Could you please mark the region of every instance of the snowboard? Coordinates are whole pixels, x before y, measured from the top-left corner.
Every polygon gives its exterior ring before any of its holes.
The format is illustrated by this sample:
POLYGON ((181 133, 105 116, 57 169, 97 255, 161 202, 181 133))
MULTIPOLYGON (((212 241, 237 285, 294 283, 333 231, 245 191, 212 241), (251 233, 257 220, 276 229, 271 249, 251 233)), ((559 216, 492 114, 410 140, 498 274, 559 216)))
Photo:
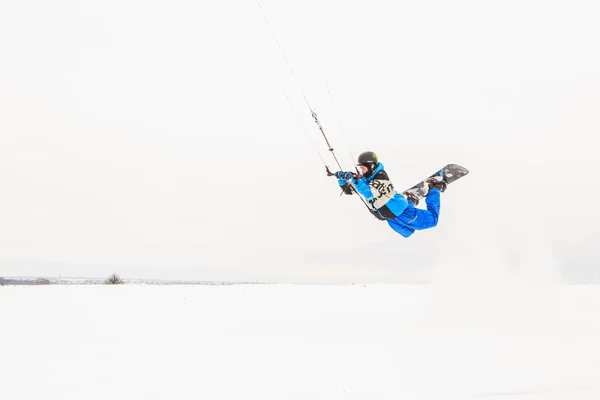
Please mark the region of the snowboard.
POLYGON ((468 169, 456 164, 449 164, 444 167, 417 184, 408 189, 407 189, 400 193, 406 198, 409 193, 418 199, 421 199, 427 196, 425 182, 430 179, 434 177, 440 177, 449 185, 457 180, 461 178, 469 173, 468 169))

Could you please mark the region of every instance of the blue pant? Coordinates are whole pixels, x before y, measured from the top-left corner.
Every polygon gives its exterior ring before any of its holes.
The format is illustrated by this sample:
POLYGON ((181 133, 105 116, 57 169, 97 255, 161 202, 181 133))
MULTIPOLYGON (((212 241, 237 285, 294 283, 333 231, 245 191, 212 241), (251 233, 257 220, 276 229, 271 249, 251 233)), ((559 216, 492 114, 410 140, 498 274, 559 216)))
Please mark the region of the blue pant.
POLYGON ((439 189, 431 188, 425 199, 427 209, 425 210, 416 208, 411 200, 408 202, 408 206, 403 213, 395 218, 386 220, 390 226, 390 227, 403 236, 408 237, 412 235, 415 230, 421 230, 431 228, 437 226, 440 209, 440 193, 439 189))

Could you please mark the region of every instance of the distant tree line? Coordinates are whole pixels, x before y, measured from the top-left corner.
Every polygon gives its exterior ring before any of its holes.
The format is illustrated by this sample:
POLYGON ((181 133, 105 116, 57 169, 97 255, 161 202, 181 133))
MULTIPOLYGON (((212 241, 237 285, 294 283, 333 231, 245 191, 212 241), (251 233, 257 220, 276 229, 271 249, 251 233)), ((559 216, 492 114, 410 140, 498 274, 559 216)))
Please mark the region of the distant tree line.
POLYGON ((0 277, 0 286, 5 285, 48 285, 52 283, 48 280, 43 278, 29 279, 16 279, 4 278, 0 277))
MULTIPOLYGON (((0 277, 0 286, 9 285, 45 285, 54 284, 50 280, 42 278, 8 278, 0 277)), ((124 284, 124 281, 118 274, 114 273, 101 283, 108 284, 124 284)), ((86 282, 88 284, 95 282, 86 282)), ((99 281, 95 283, 100 283, 99 281)))

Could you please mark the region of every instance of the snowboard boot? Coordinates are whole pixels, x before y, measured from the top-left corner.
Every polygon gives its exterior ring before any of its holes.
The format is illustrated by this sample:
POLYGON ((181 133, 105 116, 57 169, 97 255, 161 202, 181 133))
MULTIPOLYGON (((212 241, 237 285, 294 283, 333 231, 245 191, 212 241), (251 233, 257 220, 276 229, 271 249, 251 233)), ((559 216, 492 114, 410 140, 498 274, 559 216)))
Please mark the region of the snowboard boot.
POLYGON ((446 189, 447 188, 447 184, 442 176, 435 176, 430 178, 426 181, 427 185, 428 183, 429 189, 434 188, 439 189, 442 194, 446 189))
POLYGON ((402 195, 409 201, 412 201, 415 207, 416 206, 417 206, 419 202, 419 200, 418 196, 411 192, 406 192, 402 195))

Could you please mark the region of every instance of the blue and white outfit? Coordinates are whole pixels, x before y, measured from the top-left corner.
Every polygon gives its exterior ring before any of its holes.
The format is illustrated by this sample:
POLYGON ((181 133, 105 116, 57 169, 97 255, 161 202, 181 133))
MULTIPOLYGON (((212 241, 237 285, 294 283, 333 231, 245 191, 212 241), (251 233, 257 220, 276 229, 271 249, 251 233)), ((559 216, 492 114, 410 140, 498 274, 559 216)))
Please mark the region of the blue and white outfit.
MULTIPOLYGON (((378 166, 369 177, 363 177, 359 179, 349 179, 350 183, 356 190, 370 205, 372 214, 381 220, 385 220, 393 230, 406 238, 412 235, 415 230, 421 230, 435 227, 438 221, 440 209, 440 191, 436 188, 430 188, 428 194, 425 199, 427 210, 416 208, 413 202, 408 200, 396 191, 385 170, 383 165, 380 161, 378 166)), ((338 179, 338 184, 344 188, 344 193, 351 195, 354 191, 347 187, 348 181, 344 179, 338 179)))

